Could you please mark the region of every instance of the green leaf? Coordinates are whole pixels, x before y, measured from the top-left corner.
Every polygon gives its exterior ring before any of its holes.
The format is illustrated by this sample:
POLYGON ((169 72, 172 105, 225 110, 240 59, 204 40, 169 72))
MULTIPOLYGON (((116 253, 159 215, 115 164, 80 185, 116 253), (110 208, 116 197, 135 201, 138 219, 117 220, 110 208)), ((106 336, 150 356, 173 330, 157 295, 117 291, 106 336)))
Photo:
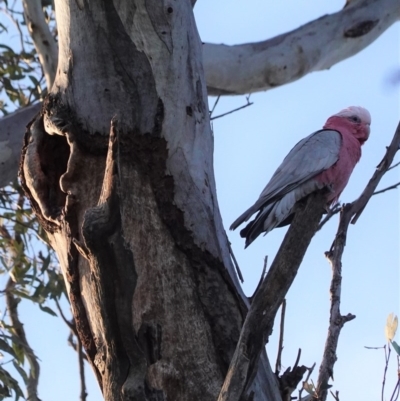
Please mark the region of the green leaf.
POLYGON ((0 48, 3 48, 14 54, 14 52, 12 48, 4 44, 0 44, 0 48))
POLYGON ((24 369, 20 366, 14 361, 13 360, 13 365, 14 367, 18 372, 24 381, 25 384, 29 383, 28 382, 28 376, 24 369))
POLYGON ((53 316, 58 316, 52 309, 46 306, 44 306, 40 304, 39 303, 39 308, 43 311, 53 316))
POLYGON ((20 397, 24 398, 23 392, 22 391, 16 379, 13 378, 10 374, 10 373, 0 366, 0 380, 3 384, 3 386, 0 386, 1 388, 1 394, 3 395, 7 394, 7 390, 12 389, 15 393, 15 398, 17 401, 20 397))
POLYGON ((0 339, 0 349, 5 352, 6 352, 12 356, 16 358, 17 358, 17 354, 16 356, 14 349, 5 341, 6 340, 0 339))
POLYGON ((396 343, 398 342, 392 341, 391 342, 391 346, 392 344, 393 348, 400 357, 400 346, 396 343))
POLYGON ((16 359, 20 365, 23 365, 25 358, 24 350, 22 346, 18 345, 17 342, 13 342, 13 346, 12 347, 14 351, 16 358, 16 359))
POLYGON ((31 75, 28 76, 32 82, 36 87, 39 86, 40 86, 40 84, 38 80, 37 80, 35 76, 31 75))

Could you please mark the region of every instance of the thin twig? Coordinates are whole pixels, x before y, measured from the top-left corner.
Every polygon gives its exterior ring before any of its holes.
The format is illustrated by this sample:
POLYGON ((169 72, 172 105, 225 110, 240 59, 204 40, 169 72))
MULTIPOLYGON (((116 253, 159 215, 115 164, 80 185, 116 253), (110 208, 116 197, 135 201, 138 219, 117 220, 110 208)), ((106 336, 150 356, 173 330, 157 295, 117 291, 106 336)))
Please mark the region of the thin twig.
POLYGON ((385 361, 385 365, 383 378, 382 385, 381 400, 384 401, 384 390, 385 388, 387 371, 391 353, 391 349, 389 345, 385 345, 384 347, 385 361))
POLYGON ((355 318, 353 314, 341 315, 340 311, 342 271, 342 257, 345 247, 348 228, 350 223, 355 224, 365 208, 376 189, 381 179, 391 165, 395 155, 399 149, 400 141, 400 123, 399 123, 390 145, 387 149, 385 155, 359 198, 350 204, 346 204, 342 209, 338 231, 329 252, 326 252, 326 256, 330 263, 332 268, 332 278, 330 290, 331 296, 331 309, 329 327, 322 362, 320 367, 317 388, 317 401, 325 401, 327 396, 327 385, 330 378, 333 377, 333 368, 337 358, 336 353, 340 331, 345 323, 355 318))
POLYGON ((244 281, 243 276, 241 272, 240 268, 232 250, 230 242, 228 242, 229 250, 230 254, 236 270, 238 276, 242 284, 244 281))
POLYGON ((318 231, 319 230, 335 215, 339 213, 342 207, 343 206, 339 203, 336 204, 332 207, 334 208, 329 209, 329 210, 326 215, 321 221, 318 227, 318 231))
POLYGON ((400 386, 400 377, 399 377, 395 387, 393 391, 392 395, 390 399, 390 401, 396 401, 398 399, 400 386))
MULTIPOLYGON (((276 358, 275 375, 279 375, 281 368, 281 358, 283 349, 284 329, 284 325, 286 306, 286 299, 284 299, 281 306, 281 313, 280 330, 279 341, 277 359, 276 358)), ((297 366, 297 361, 296 364, 297 366)))
POLYGON ((399 182, 395 184, 378 191, 374 192, 372 195, 372 196, 377 195, 381 193, 385 192, 389 190, 396 189, 400 184, 400 182, 399 182))
POLYGON ((398 162, 393 165, 389 167, 387 171, 391 170, 395 168, 400 165, 400 162, 398 162))
POLYGON ((400 357, 398 354, 397 357, 397 367, 398 379, 390 401, 394 401, 398 400, 400 393, 400 357))
POLYGON ((298 351, 297 356, 295 362, 295 363, 292 370, 295 370, 293 369, 297 368, 298 364, 299 364, 301 356, 301 348, 299 348, 298 351))
POLYGON ((375 191, 383 175, 387 172, 393 161, 394 157, 399 149, 400 145, 400 121, 399 123, 391 143, 388 148, 382 160, 378 165, 376 170, 365 189, 361 195, 353 204, 353 209, 358 211, 354 212, 354 216, 350 222, 354 225, 362 213, 372 195, 375 191))
POLYGON ((268 256, 267 254, 264 258, 263 270, 262 271, 259 282, 252 296, 250 297, 249 298, 250 304, 257 293, 260 288, 265 277, 266 269, 267 271, 268 260, 268 256))
POLYGON ((73 333, 73 334, 77 336, 77 334, 75 324, 74 324, 69 320, 68 320, 64 314, 58 301, 56 297, 54 300, 57 308, 59 312, 61 317, 65 323, 70 329, 73 333))
POLYGON ((78 342, 77 346, 78 350, 78 361, 79 365, 80 383, 81 386, 80 401, 86 401, 86 398, 88 394, 86 390, 85 374, 84 367, 84 363, 85 353, 84 355, 82 344, 80 340, 79 336, 77 336, 77 340, 78 342))
POLYGON ((305 380, 303 381, 303 385, 301 389, 299 390, 299 394, 298 399, 301 400, 302 392, 303 392, 305 383, 307 383, 310 378, 311 375, 316 365, 315 361, 314 364, 310 367, 312 368, 306 368, 308 369, 308 373, 305 380))
POLYGON ((87 360, 87 357, 83 351, 83 347, 77 332, 75 324, 67 319, 65 316, 57 299, 55 299, 56 306, 63 320, 70 329, 71 333, 68 340, 73 349, 78 353, 78 361, 80 380, 80 385, 81 389, 80 396, 80 401, 86 401, 87 394, 84 367, 84 360, 87 360), (74 336, 77 340, 77 343, 74 343, 73 338, 74 336))
POLYGON ((210 112, 210 119, 212 116, 213 112, 214 112, 217 105, 220 99, 221 95, 218 95, 218 96, 210 112))
POLYGON ((19 344, 24 348, 24 353, 30 366, 28 379, 26 384, 27 390, 27 399, 31 401, 41 401, 38 397, 38 387, 40 368, 37 358, 33 350, 29 345, 23 325, 19 319, 18 308, 18 299, 14 296, 13 291, 15 287, 15 283, 11 277, 10 277, 7 283, 5 292, 7 308, 14 334, 18 340, 19 344))
POLYGON ((21 49, 25 54, 24 39, 23 34, 21 28, 17 19, 13 16, 11 11, 10 9, 6 7, 7 8, 1 8, 0 11, 2 11, 11 21, 16 27, 19 33, 20 42, 21 48, 21 49))
POLYGON ((214 120, 218 118, 220 118, 235 112, 250 106, 254 104, 254 103, 249 101, 250 99, 250 95, 246 97, 247 103, 244 105, 227 112, 216 116, 215 117, 211 117, 210 120, 214 120))

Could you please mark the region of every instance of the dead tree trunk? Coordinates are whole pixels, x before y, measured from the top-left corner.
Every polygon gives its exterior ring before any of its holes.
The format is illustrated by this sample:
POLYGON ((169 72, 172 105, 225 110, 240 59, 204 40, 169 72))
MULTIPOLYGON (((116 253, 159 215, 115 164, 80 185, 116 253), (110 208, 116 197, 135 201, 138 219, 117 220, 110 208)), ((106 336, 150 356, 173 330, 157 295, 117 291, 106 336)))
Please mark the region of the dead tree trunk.
MULTIPOLYGON (((172 2, 116 0, 56 0, 57 21, 59 36, 59 65, 54 85, 39 114, 30 125, 26 135, 20 178, 40 220, 57 252, 64 274, 79 334, 106 400, 216 400, 233 354, 247 308, 230 261, 228 245, 217 204, 213 167, 213 142, 201 58, 201 46, 194 20, 190 1, 172 2)), ((254 385, 255 400, 280 400, 274 378, 265 357, 254 385)))

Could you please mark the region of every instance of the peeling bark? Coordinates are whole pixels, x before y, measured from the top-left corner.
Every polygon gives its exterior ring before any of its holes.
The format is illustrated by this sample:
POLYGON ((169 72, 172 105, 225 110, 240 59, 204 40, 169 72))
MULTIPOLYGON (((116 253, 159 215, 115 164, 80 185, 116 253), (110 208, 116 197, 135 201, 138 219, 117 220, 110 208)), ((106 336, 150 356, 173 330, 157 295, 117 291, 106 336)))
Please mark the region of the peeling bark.
MULTIPOLYGON (((154 1, 114 1, 82 2, 59 0, 56 4, 60 47, 58 71, 53 88, 43 105, 41 112, 28 127, 20 170, 24 188, 58 255, 66 282, 78 333, 102 389, 105 400, 208 400, 217 398, 236 345, 247 307, 229 255, 229 249, 218 208, 213 171, 213 138, 211 133, 201 59, 201 46, 194 22, 191 4, 186 2, 166 6, 154 1)), ((280 400, 277 385, 264 355, 253 390, 257 392, 255 400, 280 400)))

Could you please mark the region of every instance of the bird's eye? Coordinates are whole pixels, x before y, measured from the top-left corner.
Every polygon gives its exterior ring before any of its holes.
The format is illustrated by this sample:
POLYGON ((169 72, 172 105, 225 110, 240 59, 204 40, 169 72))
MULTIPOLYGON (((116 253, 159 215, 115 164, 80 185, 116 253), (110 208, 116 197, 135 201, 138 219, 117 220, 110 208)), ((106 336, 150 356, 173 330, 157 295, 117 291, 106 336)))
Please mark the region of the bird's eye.
POLYGON ((349 119, 350 120, 356 123, 360 123, 361 121, 361 120, 358 116, 354 115, 352 116, 350 116, 349 119))

